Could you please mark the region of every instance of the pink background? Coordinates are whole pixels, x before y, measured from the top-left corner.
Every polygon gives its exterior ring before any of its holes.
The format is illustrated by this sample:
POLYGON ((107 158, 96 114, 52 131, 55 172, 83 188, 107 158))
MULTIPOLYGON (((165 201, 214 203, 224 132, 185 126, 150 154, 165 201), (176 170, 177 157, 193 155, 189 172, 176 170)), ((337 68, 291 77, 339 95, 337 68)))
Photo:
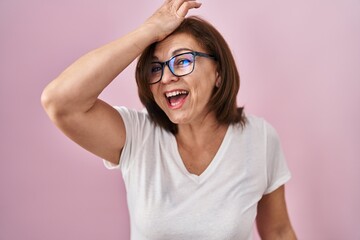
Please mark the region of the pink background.
MULTIPOLYGON (((308 0, 298 1, 274 0, 237 1, 233 0, 211 1, 203 0, 202 10, 192 12, 209 20, 221 31, 233 50, 241 75, 242 85, 238 100, 246 107, 247 111, 265 118, 278 130, 293 176, 287 187, 287 202, 293 225, 300 239, 321 240, 360 239, 360 93, 360 0, 308 0)), ((82 149, 63 136, 50 122, 40 105, 40 94, 45 85, 60 73, 67 65, 86 52, 128 32, 143 22, 160 4, 160 0, 125 1, 121 0, 67 0, 49 1, 1 0, 0 5, 0 122, 0 240, 42 240, 85 239, 90 240, 105 239, 129 239, 129 227, 124 188, 119 171, 107 171, 103 166, 101 160, 82 149)), ((132 65, 101 95, 110 104, 141 108, 137 95, 132 65)))

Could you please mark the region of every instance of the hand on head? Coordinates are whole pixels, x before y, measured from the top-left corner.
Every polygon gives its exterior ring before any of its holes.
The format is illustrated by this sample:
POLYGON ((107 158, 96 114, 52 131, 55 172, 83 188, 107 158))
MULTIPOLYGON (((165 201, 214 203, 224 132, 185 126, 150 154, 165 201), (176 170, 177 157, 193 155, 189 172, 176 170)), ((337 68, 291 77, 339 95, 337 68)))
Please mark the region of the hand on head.
POLYGON ((186 16, 189 10, 195 8, 199 8, 202 4, 194 0, 166 0, 162 6, 143 24, 153 27, 154 30, 157 36, 157 41, 160 41, 173 32, 181 23, 186 16))

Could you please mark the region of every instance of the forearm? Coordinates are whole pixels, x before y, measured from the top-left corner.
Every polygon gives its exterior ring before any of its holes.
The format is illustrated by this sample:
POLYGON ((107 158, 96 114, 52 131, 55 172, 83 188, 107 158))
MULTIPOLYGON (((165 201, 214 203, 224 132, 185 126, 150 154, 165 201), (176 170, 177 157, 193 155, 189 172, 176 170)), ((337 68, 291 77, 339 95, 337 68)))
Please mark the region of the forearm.
POLYGON ((87 54, 82 57, 70 66, 46 87, 42 95, 42 103, 48 113, 53 116, 62 116, 75 113, 84 113, 90 110, 96 102, 99 95, 104 89, 121 72, 149 45, 154 42, 162 40, 179 26, 190 9, 201 7, 199 2, 187 0, 189 1, 166 1, 141 27, 119 39, 87 54))
POLYGON ((56 108, 56 111, 63 112, 86 112, 91 108, 102 91, 110 84, 112 80, 128 66, 147 46, 156 40, 155 36, 149 27, 143 26, 123 37, 104 46, 94 50, 81 57, 71 65, 45 88, 42 97, 42 102, 46 108, 56 108))

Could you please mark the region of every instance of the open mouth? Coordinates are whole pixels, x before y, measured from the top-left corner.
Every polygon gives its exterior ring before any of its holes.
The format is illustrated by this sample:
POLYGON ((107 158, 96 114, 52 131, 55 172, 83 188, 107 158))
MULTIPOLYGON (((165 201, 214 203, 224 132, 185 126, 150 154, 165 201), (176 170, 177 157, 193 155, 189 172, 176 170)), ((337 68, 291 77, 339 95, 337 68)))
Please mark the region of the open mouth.
POLYGON ((165 97, 166 97, 168 102, 170 106, 174 107, 178 106, 182 103, 183 103, 187 96, 188 96, 189 92, 184 90, 178 90, 174 91, 165 93, 165 97))

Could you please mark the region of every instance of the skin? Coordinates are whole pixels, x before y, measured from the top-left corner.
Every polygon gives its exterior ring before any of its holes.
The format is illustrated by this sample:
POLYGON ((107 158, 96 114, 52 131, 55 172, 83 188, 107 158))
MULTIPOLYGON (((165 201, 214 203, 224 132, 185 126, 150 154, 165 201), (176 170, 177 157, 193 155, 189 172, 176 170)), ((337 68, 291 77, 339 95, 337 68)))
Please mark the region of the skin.
MULTIPOLYGON (((161 82, 151 85, 151 90, 154 96, 156 102, 172 121, 178 125, 179 132, 176 136, 179 151, 185 165, 189 172, 199 175, 204 171, 214 157, 221 143, 226 131, 227 127, 219 125, 213 113, 209 112, 207 107, 211 94, 216 83, 219 79, 216 69, 216 62, 211 59, 200 57, 196 57, 195 69, 191 74, 181 77, 174 76, 166 66, 161 82), (170 107, 164 93, 176 91, 177 90, 184 90, 189 93, 183 102, 179 105, 175 107, 170 107), (215 141, 207 141, 211 139, 215 141)), ((195 39, 187 34, 182 33, 170 36, 157 45, 154 55, 154 58, 161 61, 166 61, 175 54, 191 51, 207 52, 195 41, 195 39)))
POLYGON ((286 206, 285 197, 285 187, 281 186, 276 190, 262 197, 258 204, 258 212, 256 220, 258 232, 262 240, 293 240, 297 239, 294 231, 291 225, 286 206))
MULTIPOLYGON (((164 73, 162 79, 159 83, 151 85, 151 90, 154 96, 156 102, 167 115, 173 123, 177 123, 180 131, 182 131, 184 125, 191 125, 196 128, 205 122, 209 121, 216 122, 213 114, 209 113, 207 108, 207 104, 211 96, 211 92, 215 86, 218 74, 216 71, 216 62, 210 59, 202 57, 196 57, 195 62, 196 62, 194 71, 190 74, 182 77, 177 77, 172 74, 167 66, 164 69, 164 73), (180 107, 172 108, 168 106, 168 101, 164 96, 165 92, 170 92, 174 90, 184 90, 189 92, 184 104, 180 107)), ((173 56, 174 54, 192 51, 206 52, 199 45, 192 36, 183 33, 170 36, 157 45, 154 56, 161 61, 166 60, 173 56)))
MULTIPOLYGON (((101 92, 149 45, 159 41, 154 56, 161 61, 167 60, 172 56, 174 51, 183 48, 204 52, 193 38, 189 38, 182 34, 170 35, 180 24, 190 9, 198 8, 202 5, 194 0, 167 0, 158 10, 137 29, 121 38, 92 51, 78 59, 47 86, 44 90, 41 97, 42 105, 52 121, 70 138, 84 148, 100 157, 118 165, 120 155, 126 139, 126 133, 122 118, 114 108, 98 98, 101 92)), ((179 78, 172 75, 166 66, 162 81, 152 86, 151 90, 159 106, 164 110, 171 120, 179 125, 179 132, 176 137, 180 154, 189 172, 199 175, 205 170, 216 153, 224 137, 227 127, 218 124, 213 114, 208 112, 206 104, 214 87, 219 80, 213 60, 197 56, 195 69, 192 74, 179 78), (163 93, 175 89, 184 89, 190 92, 181 108, 169 108, 163 93), (208 139, 214 139, 210 145, 208 139)), ((262 239, 297 239, 291 227, 285 204, 284 187, 281 187, 275 191, 263 197, 259 203, 258 208, 257 226, 262 239)))

